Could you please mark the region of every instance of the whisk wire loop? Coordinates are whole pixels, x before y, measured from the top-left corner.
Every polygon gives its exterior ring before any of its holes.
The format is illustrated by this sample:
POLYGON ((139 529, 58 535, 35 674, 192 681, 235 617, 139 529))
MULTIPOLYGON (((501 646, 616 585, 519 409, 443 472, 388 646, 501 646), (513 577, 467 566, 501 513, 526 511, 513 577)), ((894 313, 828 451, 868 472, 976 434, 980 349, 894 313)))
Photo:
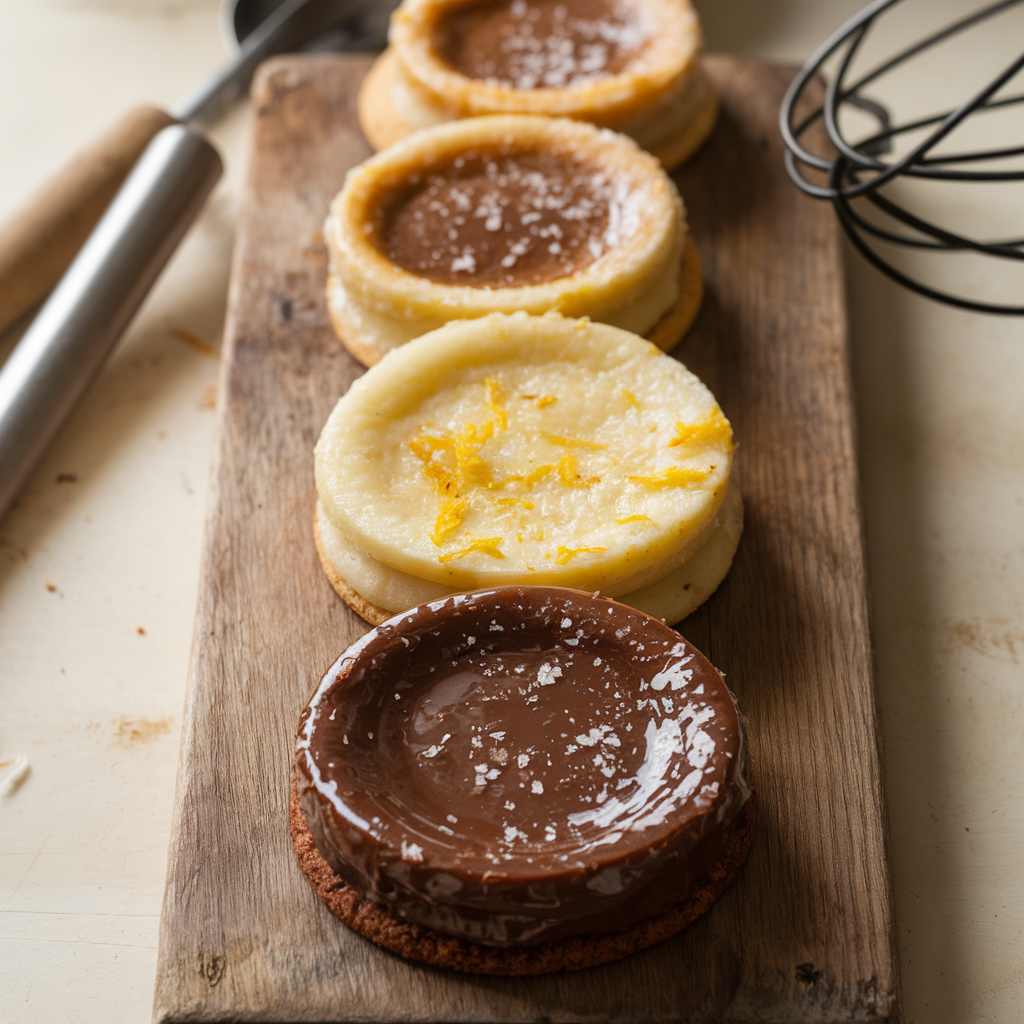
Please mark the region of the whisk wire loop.
POLYGON ((855 246, 873 265, 904 286, 937 301, 980 312, 1024 316, 1024 306, 991 303, 958 296, 916 280, 893 265, 866 241, 868 237, 913 249, 976 254, 1001 259, 1024 260, 1024 239, 978 240, 926 220, 879 191, 900 177, 948 182, 1024 182, 1024 169, 981 167, 985 163, 1024 155, 1024 144, 935 155, 932 151, 971 116, 1024 103, 1024 94, 1000 97, 996 95, 1024 69, 1024 53, 1019 56, 967 101, 954 109, 894 126, 886 106, 860 92, 907 61, 962 32, 1023 2, 1019 0, 998 0, 936 30, 847 84, 853 62, 875 21, 901 0, 876 0, 838 30, 817 49, 791 83, 780 111, 780 128, 786 148, 784 159, 786 171, 795 184, 811 197, 832 201, 841 225, 855 246), (795 111, 815 75, 838 53, 838 69, 827 85, 823 103, 796 123, 795 111), (858 108, 874 117, 880 129, 855 143, 847 141, 839 124, 844 105, 858 108), (820 118, 836 154, 816 154, 805 148, 800 139, 820 118), (866 199, 876 210, 910 230, 913 234, 892 230, 865 217, 852 204, 855 199, 866 199), (900 157, 889 161, 879 158, 892 151, 894 140, 922 130, 929 133, 900 157), (825 184, 808 179, 808 172, 824 173, 825 184))

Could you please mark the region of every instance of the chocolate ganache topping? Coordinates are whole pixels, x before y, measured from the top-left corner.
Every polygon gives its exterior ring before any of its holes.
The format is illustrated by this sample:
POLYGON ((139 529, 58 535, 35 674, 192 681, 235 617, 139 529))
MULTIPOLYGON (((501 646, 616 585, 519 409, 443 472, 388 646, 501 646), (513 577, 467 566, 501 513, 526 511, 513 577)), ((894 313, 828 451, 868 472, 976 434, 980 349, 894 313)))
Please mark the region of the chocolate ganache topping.
POLYGON ((320 854, 347 883, 400 919, 484 944, 514 946, 553 941, 573 935, 621 931, 686 899, 717 861, 749 792, 743 779, 744 739, 735 704, 721 676, 700 653, 662 622, 610 600, 559 588, 509 587, 449 597, 398 616, 358 640, 330 669, 301 716, 295 765, 301 806, 320 854))
POLYGON ((437 25, 435 47, 451 67, 465 76, 523 90, 538 88, 573 88, 625 71, 649 38, 650 30, 635 10, 613 0, 500 0, 457 7, 437 25))
POLYGON ((622 191, 627 184, 585 162, 549 153, 513 152, 489 154, 468 153, 416 180, 382 201, 381 247, 391 261, 407 271, 439 283, 485 287, 531 286, 567 276, 593 263, 630 229, 623 216, 622 191))

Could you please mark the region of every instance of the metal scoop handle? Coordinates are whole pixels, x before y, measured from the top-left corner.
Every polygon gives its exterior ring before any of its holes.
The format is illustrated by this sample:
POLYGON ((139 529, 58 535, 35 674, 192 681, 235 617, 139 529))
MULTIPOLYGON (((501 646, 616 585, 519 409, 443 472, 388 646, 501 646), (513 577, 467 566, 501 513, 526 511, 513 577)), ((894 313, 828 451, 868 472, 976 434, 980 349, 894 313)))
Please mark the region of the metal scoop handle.
POLYGON ((2 517, 49 442, 80 399, 204 203, 223 170, 217 151, 200 135, 178 124, 159 131, 74 261, 0 372, 0 513, 2 517))

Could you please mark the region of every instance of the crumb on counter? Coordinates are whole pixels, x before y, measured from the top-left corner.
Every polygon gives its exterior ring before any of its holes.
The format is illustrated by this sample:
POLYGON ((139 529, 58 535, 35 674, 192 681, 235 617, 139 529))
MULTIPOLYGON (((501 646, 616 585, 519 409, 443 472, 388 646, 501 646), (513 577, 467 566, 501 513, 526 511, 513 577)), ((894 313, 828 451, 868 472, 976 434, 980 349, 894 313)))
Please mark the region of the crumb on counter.
POLYGON ((5 796, 13 794, 21 785, 29 773, 30 767, 27 757, 20 756, 0 762, 0 770, 9 769, 0 776, 0 794, 5 796))
POLYGON ((219 355, 216 349, 197 335, 187 330, 180 328, 172 328, 170 333, 178 339, 187 343, 203 354, 216 359, 219 355))

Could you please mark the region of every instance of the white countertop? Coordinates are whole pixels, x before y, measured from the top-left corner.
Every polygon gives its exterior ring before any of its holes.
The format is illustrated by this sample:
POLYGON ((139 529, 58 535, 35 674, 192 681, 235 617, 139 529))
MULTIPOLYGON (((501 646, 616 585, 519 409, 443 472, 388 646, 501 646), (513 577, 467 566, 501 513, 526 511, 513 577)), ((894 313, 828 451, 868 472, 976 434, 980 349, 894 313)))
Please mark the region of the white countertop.
MULTIPOLYGON (((216 349, 220 343, 236 208, 246 161, 248 117, 242 106, 214 134, 229 172, 101 378, 50 450, 13 511, 0 524, 0 761, 27 755, 32 771, 15 793, 0 797, 0 1022, 149 1020, 183 697, 198 577, 217 359, 173 332, 187 332, 216 349)), ((907 1024, 1001 1022, 1024 1018, 1024 423, 1024 321, 984 317, 935 305, 903 291, 849 253, 848 290, 880 699, 907 1024)), ((136 102, 171 104, 224 58, 214 0, 0 0, 0 219, 98 130, 136 102)), ((799 62, 860 4, 844 0, 706 0, 699 4, 710 48, 799 62)), ((968 91, 997 64, 992 36, 892 81, 885 94, 898 110, 935 108, 968 91)), ((998 192, 929 194, 930 207, 995 234, 1024 236, 1024 190, 996 185, 998 192)), ((896 33, 926 11, 934 26, 973 6, 952 0, 910 0, 893 18, 896 33)), ((1024 277, 1008 268, 1002 294, 1020 299, 1024 277)), ((1019 47, 1020 17, 1002 34, 1019 47)), ((971 288, 979 273, 970 267, 959 276, 971 288)), ((1013 137, 1024 141, 1024 114, 1013 137)), ((0 339, 1 358, 15 340, 0 339)))

